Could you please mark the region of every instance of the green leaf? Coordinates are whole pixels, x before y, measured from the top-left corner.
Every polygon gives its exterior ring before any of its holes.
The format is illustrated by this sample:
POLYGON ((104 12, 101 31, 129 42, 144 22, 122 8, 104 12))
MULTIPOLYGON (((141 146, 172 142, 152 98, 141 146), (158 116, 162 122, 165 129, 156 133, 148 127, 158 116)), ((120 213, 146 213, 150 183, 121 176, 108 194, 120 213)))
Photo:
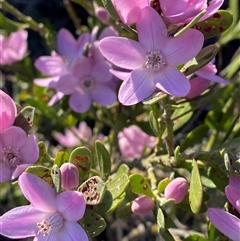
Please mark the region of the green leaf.
POLYGON ((233 21, 233 14, 225 10, 218 10, 217 12, 213 14, 210 18, 206 19, 203 21, 196 23, 195 28, 203 33, 205 39, 211 38, 216 36, 222 33, 230 27, 233 21))
POLYGON ((83 219, 81 219, 79 223, 83 226, 84 229, 90 237, 94 237, 99 235, 102 231, 103 232, 106 227, 106 223, 103 217, 98 214, 92 209, 89 208, 91 207, 87 207, 85 212, 84 215, 83 219))
POLYGON ((51 186, 54 187, 54 186, 51 174, 51 170, 49 168, 42 166, 31 166, 26 169, 26 172, 31 173, 39 177, 45 181, 51 186))
POLYGON ((210 45, 209 45, 201 50, 195 58, 195 60, 197 63, 197 65, 193 64, 192 66, 191 63, 194 60, 191 60, 185 64, 181 70, 181 72, 187 76, 193 73, 201 68, 207 64, 215 57, 218 52, 219 47, 218 49, 217 45, 214 44, 210 45))
POLYGON ((189 236, 185 239, 183 240, 185 241, 209 241, 202 236, 197 234, 194 234, 189 236))
POLYGON ((24 29, 29 28, 29 24, 27 23, 21 23, 14 21, 10 19, 5 16, 0 12, 0 28, 6 30, 8 34, 12 32, 16 31, 20 29, 24 29))
POLYGON ((164 178, 166 179, 161 180, 158 185, 158 192, 159 194, 164 192, 164 191, 166 187, 171 181, 169 178, 164 178))
POLYGON ((125 199, 126 196, 125 191, 122 195, 114 200, 113 201, 111 205, 111 206, 106 213, 106 214, 110 214, 111 213, 121 205, 125 199))
POLYGON ((111 170, 111 160, 110 155, 108 151, 105 147, 101 142, 97 140, 95 143, 95 147, 96 155, 100 169, 100 170, 103 180, 107 180, 110 174, 111 170))
POLYGON ((59 166, 56 164, 55 163, 51 169, 51 175, 53 182, 56 192, 56 193, 60 193, 61 187, 61 172, 59 166))
POLYGON ((148 196, 152 198, 155 198, 155 196, 151 189, 149 184, 147 180, 142 175, 138 174, 133 174, 129 177, 130 181, 130 185, 129 183, 130 189, 131 191, 136 194, 140 194, 148 196))
POLYGON ((113 203, 113 198, 111 192, 108 190, 106 190, 103 198, 102 202, 96 206, 99 214, 101 214, 101 215, 106 213, 110 210, 113 203))
POLYGON ((163 99, 165 99, 168 95, 162 92, 154 92, 151 96, 142 101, 143 104, 146 105, 151 105, 156 103, 163 99))
POLYGON ((132 214, 131 207, 132 203, 130 202, 124 205, 120 205, 122 206, 116 211, 116 214, 117 218, 124 218, 128 217, 132 214))
POLYGON ((208 126, 203 124, 204 125, 200 125, 190 132, 187 135, 185 139, 181 145, 181 150, 182 152, 188 148, 193 146, 198 143, 200 143, 202 139, 206 137, 209 130, 209 128, 208 126))
POLYGON ((39 151, 39 157, 37 163, 52 163, 51 157, 48 155, 45 144, 43 141, 41 141, 38 143, 39 151))
POLYGON ((116 10, 113 5, 112 0, 102 0, 103 6, 107 9, 110 14, 114 19, 119 20, 120 18, 116 10))
POLYGON ((80 186, 78 189, 78 191, 82 193, 84 196, 87 205, 96 205, 100 203, 103 199, 106 190, 106 186, 104 182, 101 178, 97 176, 93 176, 80 185, 80 186))
POLYGON ((26 106, 28 107, 23 108, 17 116, 13 125, 15 126, 19 126, 20 127, 28 134, 28 132, 31 128, 33 126, 33 122, 34 116, 35 108, 30 106, 26 106))
POLYGON ((153 111, 151 110, 149 114, 149 122, 150 126, 153 131, 155 135, 158 135, 159 129, 157 118, 155 116, 153 111))
POLYGON ((165 220, 163 212, 161 208, 159 207, 157 211, 157 223, 159 234, 163 234, 165 230, 165 220))
POLYGON ((73 164, 78 167, 79 173, 80 183, 87 178, 91 167, 91 152, 85 147, 78 147, 72 151, 69 158, 69 162, 73 164))
POLYGON ((106 184, 107 186, 107 190, 111 192, 113 200, 114 200, 120 197, 126 189, 129 183, 129 179, 127 175, 125 174, 121 174, 117 176, 112 180, 110 181, 106 184))
POLYGON ((201 180, 200 176, 197 162, 194 159, 192 163, 193 164, 193 168, 192 168, 190 184, 189 193, 189 199, 190 207, 193 213, 195 213, 195 214, 199 212, 201 208, 203 197, 203 193, 201 180))
POLYGON ((65 151, 62 151, 58 152, 55 158, 54 163, 58 165, 59 167, 63 164, 69 161, 69 157, 70 157, 69 153, 65 151))
POLYGON ((123 174, 127 174, 128 175, 129 174, 129 170, 130 170, 128 166, 125 164, 121 164, 118 169, 115 177, 120 175, 123 174))

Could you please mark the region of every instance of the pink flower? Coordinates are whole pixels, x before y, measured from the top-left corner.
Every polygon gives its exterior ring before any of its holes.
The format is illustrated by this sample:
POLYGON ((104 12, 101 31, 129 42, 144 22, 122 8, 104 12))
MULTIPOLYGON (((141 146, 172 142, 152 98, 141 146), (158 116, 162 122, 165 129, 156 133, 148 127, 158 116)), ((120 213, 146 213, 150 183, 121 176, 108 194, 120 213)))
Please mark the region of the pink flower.
POLYGON ((141 196, 139 197, 138 197, 132 202, 131 209, 134 214, 139 215, 145 215, 149 213, 153 210, 154 206, 154 202, 150 197, 146 196, 141 196))
POLYGON ((165 198, 168 199, 174 199, 176 204, 181 203, 184 198, 186 195, 188 191, 189 185, 186 179, 181 177, 177 177, 169 183, 166 187, 164 191, 165 198))
POLYGON ((206 19, 213 15, 220 7, 223 3, 225 1, 221 0, 211 0, 208 6, 208 0, 177 0, 179 1, 171 0, 159 0, 159 1, 163 15, 166 18, 172 23, 187 23, 191 21, 198 14, 202 11, 206 9, 206 13, 201 17, 199 21, 205 20, 206 19))
POLYGON ((42 179, 30 173, 23 173, 19 178, 19 185, 24 195, 31 205, 23 206, 12 209, 0 217, 0 234, 15 239, 20 238, 35 237, 33 241, 89 241, 84 229, 76 222, 83 217, 85 211, 86 205, 83 195, 79 192, 73 191, 66 191, 56 195, 55 191, 42 179))
POLYGON ((79 184, 79 172, 77 167, 73 164, 68 162, 69 163, 65 163, 60 167, 61 175, 61 185, 64 190, 68 190, 75 189, 79 184))
POLYGON ((119 132, 118 135, 118 142, 121 153, 123 157, 128 158, 135 158, 140 157, 143 153, 143 152, 146 147, 153 148, 156 144, 156 138, 148 135, 139 128, 138 126, 133 125, 123 129, 123 131, 119 132))
POLYGON ((137 23, 138 38, 140 42, 121 37, 107 37, 100 41, 99 46, 101 52, 108 60, 117 66, 125 69, 132 70, 129 74, 123 74, 126 76, 119 90, 119 94, 118 95, 119 101, 125 105, 133 105, 143 100, 151 95, 157 88, 173 96, 184 96, 190 91, 190 85, 189 80, 175 67, 192 59, 200 50, 203 44, 204 37, 198 30, 190 29, 183 34, 176 38, 167 37, 167 30, 163 21, 156 11, 150 7, 146 7, 141 10, 137 23))
POLYGON ((54 135, 54 136, 61 145, 65 147, 74 147, 78 145, 82 142, 85 144, 88 143, 93 144, 93 143, 96 139, 101 140, 103 139, 103 135, 100 134, 97 138, 93 136, 93 134, 91 128, 87 126, 87 125, 83 120, 81 123, 80 121, 78 128, 74 127, 65 130, 65 135, 61 134, 63 133, 56 132, 54 135))
POLYGON ((133 24, 137 22, 138 16, 141 10, 147 6, 150 6, 150 0, 140 0, 136 1, 130 0, 112 0, 112 2, 114 6, 118 13, 119 17, 120 17, 122 22, 128 25, 129 25, 133 24))
POLYGON ((10 65, 14 63, 15 62, 19 61, 23 58, 26 53, 27 49, 27 42, 28 32, 24 30, 18 30, 20 31, 12 32, 9 37, 6 37, 0 34, 0 47, 1 45, 0 52, 0 65, 10 65))
MULTIPOLYGON (((233 215, 227 212, 220 209, 214 208, 209 208, 207 212, 208 217, 215 227, 225 235, 234 241, 239 241, 240 235, 240 219, 233 215)), ((229 201, 239 213, 240 215, 240 178, 232 177, 230 177, 229 184, 225 189, 225 193, 229 201)))
POLYGON ((99 20, 105 24, 108 24, 110 17, 110 16, 107 10, 103 7, 97 6, 99 5, 95 2, 93 2, 94 12, 95 15, 99 20))
POLYGON ((186 98, 191 99, 197 96, 198 96, 205 90, 209 87, 210 83, 209 81, 211 81, 224 84, 226 85, 230 84, 227 81, 219 76, 216 75, 217 71, 217 69, 215 65, 211 62, 209 63, 194 73, 199 77, 196 77, 190 80, 190 82, 191 88, 189 92, 186 96, 186 98))
POLYGON ((15 120, 16 114, 17 116, 17 111, 16 106, 12 98, 4 92, 1 89, 0 92, 0 133, 2 132, 9 127, 12 126, 15 120))
POLYGON ((3 182, 17 178, 26 168, 38 160, 39 154, 38 144, 36 139, 34 135, 27 136, 25 132, 20 127, 12 126, 0 133, 0 182, 3 182))

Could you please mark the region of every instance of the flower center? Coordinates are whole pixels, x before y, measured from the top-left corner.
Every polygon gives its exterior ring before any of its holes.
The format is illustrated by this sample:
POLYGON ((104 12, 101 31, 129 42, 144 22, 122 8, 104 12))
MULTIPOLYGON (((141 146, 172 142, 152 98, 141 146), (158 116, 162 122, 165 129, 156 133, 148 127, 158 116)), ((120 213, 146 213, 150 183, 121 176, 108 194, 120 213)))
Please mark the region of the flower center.
POLYGON ((41 222, 37 223, 37 225, 39 228, 39 230, 37 234, 43 234, 43 236, 46 236, 50 234, 50 232, 58 232, 61 228, 63 224, 63 218, 57 213, 51 213, 44 218, 41 222))
POLYGON ((19 149, 14 149, 10 147, 6 148, 3 148, 3 161, 7 163, 9 166, 14 167, 15 167, 20 164, 20 159, 18 157, 19 153, 19 149))
POLYGON ((157 71, 163 68, 164 65, 166 65, 165 61, 163 57, 163 56, 160 51, 152 51, 148 50, 146 57, 146 61, 144 65, 146 68, 151 70, 152 71, 157 71))
POLYGON ((92 87, 93 85, 93 80, 90 78, 86 78, 83 82, 83 86, 88 89, 92 87))

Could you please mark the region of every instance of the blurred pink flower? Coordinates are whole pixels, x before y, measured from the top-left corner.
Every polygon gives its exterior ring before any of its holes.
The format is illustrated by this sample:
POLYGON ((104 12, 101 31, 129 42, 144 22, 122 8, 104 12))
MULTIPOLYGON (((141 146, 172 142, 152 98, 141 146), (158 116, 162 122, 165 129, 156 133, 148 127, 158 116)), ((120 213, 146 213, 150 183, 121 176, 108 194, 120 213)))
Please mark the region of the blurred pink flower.
POLYGON ((105 57, 116 66, 132 71, 128 74, 124 73, 123 77, 127 77, 123 82, 119 90, 118 97, 120 102, 126 105, 133 105, 149 97, 157 88, 173 96, 184 96, 190 91, 190 84, 188 79, 177 68, 178 65, 186 62, 193 58, 200 50, 203 44, 204 37, 198 30, 190 29, 183 34, 176 38, 168 37, 166 27, 163 21, 157 12, 153 9, 149 7, 146 7, 140 11, 137 23, 138 38, 139 42, 127 38, 119 37, 107 37, 100 41, 99 46, 100 50, 105 57))
POLYGON ((169 183, 166 187, 164 191, 165 198, 168 199, 174 199, 176 204, 181 203, 184 198, 186 195, 188 191, 189 185, 186 179, 181 177, 177 177, 169 183))
POLYGON ((61 174, 61 185, 64 190, 71 190, 77 188, 79 184, 79 173, 78 168, 73 164, 68 162, 63 164, 62 164, 60 168, 61 174))
POLYGON ((209 63, 194 73, 198 76, 190 80, 190 82, 191 88, 189 92, 186 96, 187 99, 191 99, 197 96, 198 96, 205 90, 209 87, 211 81, 219 83, 226 85, 230 84, 224 79, 219 76, 216 75, 217 71, 217 69, 215 65, 211 62, 209 63))
POLYGON ((34 135, 27 136, 27 134, 20 127, 12 126, 0 133, 0 154, 1 152, 0 159, 0 182, 3 182, 17 178, 27 167, 36 162, 39 157, 39 150, 37 141, 34 135))
POLYGON ((191 21, 198 14, 205 9, 206 9, 206 13, 201 17, 199 21, 202 21, 208 18, 214 14, 220 7, 223 4, 224 0, 211 0, 209 4, 207 0, 177 0, 179 1, 171 0, 159 0, 160 6, 164 17, 168 19, 171 23, 187 23, 191 21))
POLYGON ((65 130, 65 135, 62 135, 64 134, 58 132, 54 133, 54 136, 55 138, 62 146, 67 147, 73 147, 78 146, 82 141, 84 144, 88 143, 93 144, 96 139, 101 140, 102 140, 104 136, 101 133, 97 138, 93 136, 93 134, 91 128, 87 126, 87 125, 83 120, 81 123, 80 121, 78 128, 74 127, 65 130))
POLYGON ((139 128, 138 126, 133 125, 123 129, 122 131, 118 133, 118 142, 121 153, 124 158, 131 158, 131 159, 140 157, 143 153, 143 152, 146 147, 153 148, 156 144, 156 138, 148 135, 139 128))
POLYGON ((109 13, 108 12, 104 7, 98 6, 98 4, 94 1, 93 0, 94 13, 97 18, 102 22, 105 24, 108 24, 110 17, 109 13))
POLYGON ((149 213, 153 210, 154 206, 154 202, 151 197, 145 196, 142 196, 138 197, 134 200, 133 201, 131 207, 132 212, 137 215, 145 215, 149 213))
POLYGON ((17 111, 16 106, 12 98, 4 92, 5 91, 0 90, 0 133, 2 132, 9 127, 12 126, 15 120, 16 114, 17 116, 17 111))
POLYGON ((0 234, 10 238, 19 239, 30 237, 35 237, 34 241, 87 241, 89 240, 86 233, 78 223, 78 222, 83 216, 85 211, 86 205, 83 195, 79 192, 73 191, 66 191, 56 195, 54 189, 47 184, 44 180, 30 173, 23 173, 19 178, 19 185, 25 197, 32 204, 24 206, 17 207, 9 211, 0 217, 0 234))
POLYGON ((28 32, 24 30, 18 30, 20 31, 12 32, 9 37, 0 34, 0 47, 1 45, 0 52, 0 65, 10 65, 14 63, 15 62, 22 60, 27 50, 27 42, 28 32))
MULTIPOLYGON (((237 217, 227 212, 220 209, 214 208, 209 208, 207 212, 208 217, 209 219, 218 230, 228 237, 234 241, 239 241, 240 235, 240 219, 237 217)), ((234 177, 230 177, 229 181, 229 185, 225 187, 225 193, 229 201, 237 211, 240 215, 240 178, 234 177)))
POLYGON ((123 23, 129 25, 133 24, 137 22, 138 16, 141 10, 147 6, 150 6, 150 0, 140 0, 136 1, 130 0, 112 0, 112 2, 120 18, 123 23))

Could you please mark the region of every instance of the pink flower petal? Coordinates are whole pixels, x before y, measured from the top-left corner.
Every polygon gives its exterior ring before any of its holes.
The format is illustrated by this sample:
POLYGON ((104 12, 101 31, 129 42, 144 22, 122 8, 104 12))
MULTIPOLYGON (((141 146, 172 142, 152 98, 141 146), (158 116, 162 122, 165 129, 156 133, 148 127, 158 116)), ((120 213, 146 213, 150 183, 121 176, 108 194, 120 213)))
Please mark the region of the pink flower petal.
POLYGON ((235 177, 231 176, 229 179, 229 185, 233 187, 237 190, 238 190, 239 193, 240 191, 240 178, 239 177, 235 177))
POLYGON ((220 209, 213 208, 209 208, 207 212, 208 217, 215 227, 225 235, 234 241, 239 241, 240 235, 240 219, 239 219, 235 216, 220 209))
POLYGON ((24 238, 31 237, 36 235, 39 229, 37 225, 37 222, 42 221, 44 217, 45 213, 36 209, 32 206, 27 205, 29 206, 24 206, 15 208, 9 211, 2 216, 0 218, 0 234, 1 234, 10 238, 24 238))
POLYGON ((24 195, 31 203, 35 208, 44 212, 52 212, 56 211, 55 204, 55 192, 53 188, 47 183, 42 179, 37 176, 34 175, 29 173, 23 173, 19 178, 19 184, 22 191, 24 195))
POLYGON ((56 198, 56 207, 58 211, 62 215, 64 219, 68 221, 73 222, 80 220, 83 216, 85 211, 86 205, 85 200, 82 194, 82 193, 75 191, 67 191, 60 193, 56 198))
POLYGON ((153 93, 156 88, 154 85, 153 80, 153 76, 152 74, 147 72, 144 68, 140 68, 142 69, 137 69, 132 71, 128 79, 124 81, 123 82, 119 90, 119 94, 118 95, 119 101, 125 105, 132 105, 137 103, 143 100, 148 97, 153 93))
POLYGON ((159 49, 159 44, 160 46, 164 46, 167 39, 167 31, 166 26, 163 21, 161 17, 159 15, 153 8, 149 7, 145 7, 145 8, 141 10, 137 23, 138 37, 140 43, 142 47, 146 50, 154 51, 158 49, 159 49))
POLYGON ((94 64, 94 62, 93 60, 89 58, 83 57, 84 58, 79 58, 75 59, 75 60, 72 66, 72 73, 76 78, 81 79, 88 77, 92 71, 92 68, 94 64))
POLYGON ((211 0, 209 4, 209 5, 206 10, 207 10, 205 14, 200 18, 199 22, 204 20, 210 17, 215 13, 216 13, 219 8, 220 8, 224 1, 225 0, 211 0))
POLYGON ((138 42, 131 40, 127 38, 117 37, 106 37, 99 42, 99 48, 104 57, 117 66, 127 69, 135 69, 142 66, 142 65, 145 61, 145 56, 146 54, 138 42))
POLYGON ((64 97, 64 94, 61 92, 56 92, 55 96, 54 94, 53 96, 49 102, 48 101, 48 106, 52 106, 53 105, 58 101, 64 97))
POLYGON ((225 193, 229 201, 238 211, 240 214, 240 210, 238 206, 237 204, 236 206, 237 201, 240 200, 240 192, 236 189, 230 185, 229 185, 225 187, 225 193))
POLYGON ((169 95, 181 97, 186 96, 186 95, 190 90, 190 85, 189 81, 186 76, 183 75, 178 69, 170 67, 166 67, 164 70, 158 73, 154 76, 154 82, 156 86, 156 87, 169 94, 169 95))
POLYGON ((71 74, 69 74, 61 76, 58 82, 57 82, 55 87, 57 91, 61 92, 67 95, 72 94, 75 90, 76 84, 77 86, 78 79, 71 74))
MULTIPOLYGON (((0 182, 3 182, 11 180, 13 171, 11 167, 2 162, 1 158, 0 161, 1 159, 0 164, 0 182)), ((1 150, 2 151, 0 147, 0 154, 1 152, 2 154, 1 150)))
POLYGON ((90 240, 87 235, 83 228, 80 225, 80 224, 73 222, 65 222, 64 226, 56 235, 54 240, 59 241, 88 241, 90 240))
POLYGON ((53 88, 55 88, 57 80, 58 81, 60 77, 61 76, 52 76, 54 77, 42 78, 38 78, 34 79, 34 84, 38 85, 39 86, 53 88))
POLYGON ((110 88, 107 84, 99 84, 95 83, 95 88, 91 90, 91 95, 94 101, 95 101, 101 105, 106 106, 113 104, 117 99, 116 92, 110 88))
POLYGON ((109 63, 108 63, 104 61, 99 61, 94 65, 92 69, 91 76, 96 82, 101 83, 106 83, 110 81, 112 77, 111 73, 109 71, 110 68, 109 63))
POLYGON ((69 104, 72 110, 73 110, 78 113, 86 112, 90 107, 92 102, 91 98, 88 92, 86 92, 82 90, 83 91, 76 91, 71 95, 69 100, 69 104))
POLYGON ((100 40, 106 37, 113 36, 119 36, 119 34, 117 30, 112 26, 107 26, 109 27, 104 28, 100 35, 99 36, 98 40, 100 40))
POLYGON ((204 39, 203 34, 197 30, 193 29, 190 29, 186 31, 186 32, 179 36, 175 38, 169 38, 168 40, 161 50, 161 51, 165 58, 167 63, 173 65, 171 66, 176 66, 180 64, 184 63, 190 60, 198 54, 198 53, 201 49, 203 45, 204 39))
POLYGON ((31 164, 20 164, 22 165, 18 165, 14 171, 12 175, 11 180, 13 180, 20 176, 30 165, 31 167, 31 164))
POLYGON ((73 147, 77 146, 80 142, 80 141, 76 136, 71 130, 66 130, 64 135, 61 133, 54 133, 54 136, 57 141, 63 146, 66 147, 73 147))
POLYGON ((118 78, 122 80, 126 80, 129 76, 130 74, 130 72, 117 71, 117 70, 110 69, 109 72, 110 70, 110 74, 111 73, 118 78))

